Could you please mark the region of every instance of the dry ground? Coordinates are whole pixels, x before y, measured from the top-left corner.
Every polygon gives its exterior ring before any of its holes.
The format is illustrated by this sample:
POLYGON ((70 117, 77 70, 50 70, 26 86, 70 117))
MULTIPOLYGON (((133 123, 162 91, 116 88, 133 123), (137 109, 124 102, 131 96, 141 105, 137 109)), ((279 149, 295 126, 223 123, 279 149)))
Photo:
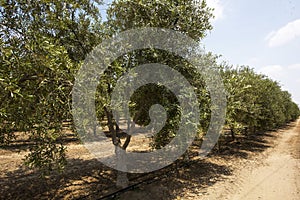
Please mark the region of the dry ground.
POLYGON ((245 168, 238 171, 228 180, 217 184, 210 188, 208 194, 203 199, 210 199, 253 200, 296 200, 300 199, 300 120, 298 120, 296 124, 290 128, 285 130, 281 130, 277 132, 276 144, 264 152, 261 156, 261 164, 254 164, 250 163, 245 168))
MULTIPOLYGON (((282 129, 275 132, 262 133, 254 136, 250 135, 246 137, 240 135, 235 142, 224 140, 221 147, 204 160, 199 160, 195 154, 191 153, 189 162, 180 161, 155 173, 162 179, 149 184, 145 184, 133 190, 120 195, 115 199, 136 200, 141 199, 145 200, 160 199, 172 200, 179 199, 283 199, 299 199, 300 195, 299 175, 300 171, 299 161, 300 157, 300 122, 299 120, 282 129), (181 167, 176 169, 176 165, 181 167)), ((67 145, 68 151, 67 155, 69 163, 64 172, 60 174, 54 172, 45 178, 40 178, 38 171, 31 170, 24 167, 22 159, 27 153, 28 145, 17 144, 0 149, 0 199, 96 199, 111 192, 115 191, 116 171, 104 166, 96 160, 92 156, 79 142, 71 140, 67 145)), ((143 149, 147 148, 146 141, 139 139, 131 143, 131 150, 137 149, 143 143, 143 149)), ((133 184, 137 174, 129 174, 129 178, 133 184)), ((196 142, 190 152, 195 152, 198 148, 196 142)))

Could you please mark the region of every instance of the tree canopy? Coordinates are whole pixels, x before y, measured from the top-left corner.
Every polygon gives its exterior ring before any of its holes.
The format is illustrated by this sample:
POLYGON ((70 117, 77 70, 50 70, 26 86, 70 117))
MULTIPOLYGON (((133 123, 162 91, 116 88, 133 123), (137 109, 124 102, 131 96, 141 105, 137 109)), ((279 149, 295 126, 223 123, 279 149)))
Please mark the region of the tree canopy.
POLYGON ((1 134, 0 139, 1 143, 9 143, 14 137, 16 131, 26 132, 35 144, 31 148, 31 152, 27 157, 27 164, 44 169, 51 169, 56 166, 62 167, 65 161, 64 147, 56 141, 61 136, 62 122, 72 119, 71 112, 71 92, 74 80, 74 75, 88 52, 101 41, 102 34, 99 11, 95 3, 88 0, 71 1, 57 1, 53 2, 45 0, 33 1, 14 0, 10 1, 1 1, 0 10, 0 33, 1 37, 0 56, 1 67, 0 72, 1 103, 1 134))
MULTIPOLYGON (((6 145, 15 140, 17 131, 26 133, 33 143, 25 162, 30 166, 46 170, 59 169, 63 167, 66 161, 65 154, 65 148, 60 139, 63 135, 62 128, 64 122, 69 121, 73 124, 71 112, 72 90, 75 75, 89 52, 104 39, 126 30, 143 27, 158 27, 178 31, 187 35, 197 41, 201 41, 212 28, 211 21, 213 16, 212 9, 208 7, 205 1, 172 0, 114 0, 107 10, 107 21, 102 22, 98 1, 84 0, 65 0, 59 1, 37 0, 9 0, 0 2, 0 90, 0 145, 6 145)), ((222 76, 227 93, 227 102, 226 125, 235 133, 250 132, 263 131, 277 128, 297 118, 300 114, 298 106, 292 100, 291 96, 287 91, 283 91, 280 84, 246 66, 234 67, 226 63, 218 64, 218 69, 222 76)), ((98 120, 107 119, 110 132, 114 132, 113 143, 117 146, 118 140, 116 133, 118 129, 111 111, 110 96, 117 81, 125 72, 142 64, 153 63, 159 63, 167 65, 181 73, 195 88, 201 111, 199 133, 204 136, 207 130, 211 113, 211 102, 210 95, 202 75, 189 63, 183 58, 166 51, 150 48, 127 53, 113 62, 105 72, 97 90, 96 99, 98 120)), ((151 105, 159 103, 164 106, 168 114, 168 120, 166 125, 153 139, 152 148, 160 148, 168 143, 174 137, 180 117, 180 109, 176 97, 163 86, 153 84, 148 87, 141 87, 133 95, 129 106, 133 120, 145 127, 149 122, 148 112, 151 105)), ((201 58, 204 62, 217 64, 218 57, 208 52, 201 58)))

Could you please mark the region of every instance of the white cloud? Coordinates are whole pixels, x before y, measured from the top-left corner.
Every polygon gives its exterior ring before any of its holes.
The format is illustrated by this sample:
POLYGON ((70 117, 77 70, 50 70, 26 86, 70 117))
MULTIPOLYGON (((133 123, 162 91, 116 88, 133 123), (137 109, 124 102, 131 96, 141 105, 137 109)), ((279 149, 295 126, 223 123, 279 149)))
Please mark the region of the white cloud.
POLYGON ((243 64, 251 66, 255 66, 259 65, 260 59, 257 57, 253 57, 249 59, 243 64))
POLYGON ((296 64, 288 65, 272 65, 266 66, 262 68, 258 71, 266 75, 274 80, 278 81, 284 90, 288 90, 292 95, 293 100, 299 104, 300 106, 300 96, 299 87, 300 81, 299 77, 300 71, 300 63, 296 64))
POLYGON ((284 45, 290 42, 298 37, 300 37, 300 19, 290 22, 286 25, 276 31, 272 31, 266 38, 266 39, 268 42, 269 47, 276 47, 284 45))
POLYGON ((206 0, 206 4, 207 2, 208 7, 213 8, 214 8, 214 9, 213 13, 215 17, 214 19, 215 21, 223 18, 224 16, 224 8, 220 1, 221 0, 206 0))
POLYGON ((271 66, 266 66, 260 69, 259 72, 260 72, 265 75, 269 76, 271 78, 276 80, 280 80, 282 77, 284 70, 284 68, 280 65, 269 65, 271 66))
POLYGON ((279 80, 290 79, 299 79, 298 77, 300 70, 300 64, 291 64, 293 65, 288 65, 284 66, 280 65, 271 65, 263 67, 258 70, 259 72, 266 75, 275 80, 279 80))
POLYGON ((288 66, 288 69, 295 70, 300 70, 300 64, 295 64, 288 66))

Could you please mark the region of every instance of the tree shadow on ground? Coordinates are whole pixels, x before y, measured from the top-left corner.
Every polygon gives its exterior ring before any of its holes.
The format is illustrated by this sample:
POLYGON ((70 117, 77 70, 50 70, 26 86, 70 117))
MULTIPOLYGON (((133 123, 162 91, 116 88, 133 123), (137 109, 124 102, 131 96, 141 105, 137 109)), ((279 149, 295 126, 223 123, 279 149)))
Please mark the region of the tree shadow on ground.
POLYGON ((87 198, 92 191, 101 191, 107 189, 107 187, 115 184, 116 176, 116 172, 105 166, 95 159, 90 160, 74 159, 70 159, 66 168, 63 173, 56 172, 52 172, 44 177, 41 177, 40 171, 35 171, 24 168, 18 169, 12 172, 6 172, 4 176, 1 176, 0 187, 1 199, 61 199, 65 198, 69 199, 80 198, 87 198))
MULTIPOLYGON (((74 159, 70 159, 68 165, 63 173, 58 173, 54 172, 41 179, 39 172, 21 168, 11 172, 6 172, 5 175, 1 175, 0 187, 1 199, 97 199, 118 190, 115 185, 117 177, 117 171, 109 168, 94 159, 90 160, 74 159)), ((159 199, 173 199, 173 197, 182 192, 185 187, 195 187, 196 190, 199 187, 206 187, 215 183, 223 176, 230 175, 232 171, 225 166, 219 165, 203 160, 193 160, 195 161, 183 162, 177 161, 177 162, 153 173, 144 174, 127 174, 131 184, 133 184, 138 180, 141 175, 144 177, 159 177, 158 182, 149 185, 161 185, 160 190, 155 191, 150 188, 148 192, 153 193, 149 197, 154 197, 158 195, 159 199)), ((138 189, 143 190, 143 184, 138 189)))
MULTIPOLYGON (((15 139, 11 141, 7 144, 0 144, 0 149, 2 149, 13 152, 18 152, 27 150, 31 148, 35 143, 34 139, 30 139, 30 135, 26 133, 22 132, 17 132, 16 135, 16 139, 15 139)), ((80 144, 80 141, 76 135, 77 134, 71 133, 64 133, 61 137, 57 138, 55 142, 56 144, 60 144, 63 143, 64 145, 73 144, 80 144)))
POLYGON ((227 137, 223 137, 219 142, 219 147, 214 149, 211 154, 212 155, 226 156, 230 156, 247 159, 249 155, 251 155, 254 153, 259 153, 264 151, 274 145, 273 143, 274 139, 278 136, 270 132, 259 132, 259 133, 243 135, 237 135, 235 140, 232 140, 232 138, 228 136, 227 137))
MULTIPOLYGON (((140 199, 144 200, 151 199, 164 199, 169 200, 176 199, 178 195, 182 194, 188 191, 196 194, 200 191, 231 175, 233 170, 230 166, 223 163, 214 162, 214 157, 222 157, 223 161, 229 159, 239 158, 245 159, 254 152, 262 152, 272 145, 272 139, 277 137, 278 135, 268 132, 263 133, 258 133, 254 135, 240 136, 234 141, 226 138, 219 148, 215 148, 209 156, 209 159, 201 160, 196 158, 191 160, 186 161, 180 160, 165 168, 150 174, 143 174, 146 176, 160 177, 155 182, 148 184, 142 184, 138 187, 121 195, 118 199, 140 199)), ((105 166, 95 159, 70 158, 64 173, 59 173, 53 172, 44 178, 40 178, 40 172, 27 169, 23 167, 18 169, 5 172, 1 174, 0 189, 1 199, 98 199, 117 190, 116 186, 117 172, 105 166)), ((127 174, 131 184, 135 183, 141 174, 127 174)), ((200 144, 196 140, 194 147, 199 150, 200 144)), ((195 158, 194 151, 190 156, 195 158)))

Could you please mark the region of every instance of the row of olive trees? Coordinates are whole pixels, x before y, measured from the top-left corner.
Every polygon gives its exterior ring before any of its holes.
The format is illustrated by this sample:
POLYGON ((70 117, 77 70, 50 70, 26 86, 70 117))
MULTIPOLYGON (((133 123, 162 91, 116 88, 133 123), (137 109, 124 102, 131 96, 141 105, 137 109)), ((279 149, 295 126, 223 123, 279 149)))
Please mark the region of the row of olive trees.
MULTIPOLYGON (((83 0, 66 0, 53 2, 46 0, 9 0, 0 2, 0 87, 1 91, 0 100, 1 107, 0 112, 0 144, 8 144, 16 138, 16 132, 27 133, 33 144, 27 157, 27 163, 32 166, 48 170, 54 168, 63 166, 65 162, 65 147, 59 142, 62 135, 62 122, 72 120, 71 109, 71 94, 75 75, 88 53, 105 38, 127 29, 147 26, 167 28, 183 32, 198 41, 206 36, 206 31, 212 29, 209 20, 212 16, 211 9, 207 7, 205 1, 201 2, 181 0, 175 1, 166 0, 162 1, 142 1, 134 0, 128 1, 122 0, 114 1, 108 10, 107 22, 101 22, 101 17, 99 9, 99 1, 83 0)), ((110 93, 118 76, 138 64, 142 64, 142 58, 147 56, 142 52, 136 52, 130 57, 130 53, 112 64, 110 68, 105 72, 106 76, 100 84, 97 96, 97 112, 99 119, 108 118, 111 133, 115 132, 110 105, 110 93), (125 65, 132 60, 139 60, 133 65, 125 65)), ((158 58, 144 59, 144 63, 163 60, 168 54, 158 51, 158 58)), ((174 64, 179 58, 175 57, 164 64, 174 64)), ((146 54, 154 54, 153 50, 145 50, 146 54)))
MULTIPOLYGON (((262 74, 257 73, 252 69, 246 66, 237 67, 233 67, 225 63, 218 65, 218 67, 226 90, 227 102, 224 129, 229 129, 233 140, 237 134, 254 133, 276 129, 283 126, 292 121, 296 120, 300 115, 300 111, 298 105, 293 101, 289 92, 283 90, 278 82, 273 80, 262 74)), ((193 78, 197 78, 197 82, 193 82, 198 96, 198 101, 200 104, 200 117, 199 122, 200 124, 198 132, 201 137, 205 135, 211 122, 210 123, 212 105, 211 104, 211 97, 201 74, 193 74, 193 78)), ((172 124, 166 124, 173 128, 168 130, 164 129, 156 135, 154 136, 153 147, 160 148, 170 141, 171 138, 176 135, 168 134, 171 130, 172 133, 176 132, 176 127, 180 118, 176 118, 178 113, 173 116, 172 124)), ((216 62, 217 57, 207 55, 207 56, 211 62, 216 62)), ((172 104, 178 106, 179 106, 177 101, 172 104)))
POLYGON ((62 136, 62 122, 72 119, 71 110, 71 93, 74 81, 74 76, 88 52, 96 45, 101 42, 102 31, 99 11, 95 2, 87 0, 71 0, 59 1, 37 0, 9 0, 0 2, 0 99, 0 144, 8 144, 16 138, 16 132, 23 132, 33 142, 26 160, 28 165, 47 170, 64 167, 65 161, 65 148, 58 139, 62 136))
MULTIPOLYGON (((204 1, 176 0, 157 0, 153 1, 139 0, 122 0, 114 1, 109 8, 106 22, 101 22, 97 1, 85 0, 67 0, 51 2, 47 0, 29 1, 17 0, 1 1, 0 10, 0 90, 0 144, 8 144, 14 140, 16 131, 27 133, 33 143, 26 162, 31 166, 47 170, 65 166, 65 147, 61 142, 63 122, 72 120, 71 109, 71 94, 75 75, 88 53, 104 39, 124 30, 140 27, 160 27, 182 32, 197 41, 201 41, 205 36, 207 31, 213 29, 209 21, 212 17, 211 10, 204 1)), ((220 69, 228 94, 227 119, 226 124, 235 132, 241 127, 246 127, 251 131, 274 128, 296 118, 300 114, 297 105, 292 102, 290 96, 287 92, 283 92, 277 83, 247 68, 234 69, 223 65, 220 69)), ((199 132, 205 132, 209 124, 211 110, 210 105, 210 96, 202 76, 192 65, 180 57, 164 51, 153 49, 145 49, 140 51, 130 52, 114 61, 105 72, 99 85, 96 96, 98 120, 107 120, 109 129, 113 136, 113 143, 126 149, 130 140, 130 136, 122 146, 116 135, 118 127, 113 119, 110 102, 110 96, 118 78, 130 69, 145 63, 161 63, 172 67, 186 77, 190 84, 194 86, 200 105, 199 132)), ((149 123, 148 109, 154 104, 158 103, 165 106, 169 117, 166 125, 153 139, 153 147, 160 148, 166 144, 174 137, 180 117, 180 109, 176 97, 162 86, 152 85, 138 89, 131 98, 130 107, 132 118, 138 123, 142 125, 149 123)), ((210 63, 216 63, 216 57, 210 54, 202 56, 203 61, 210 63)))
POLYGON ((226 89, 228 93, 226 124, 230 129, 233 137, 238 132, 254 132, 275 129, 293 120, 297 119, 300 113, 297 105, 292 101, 291 96, 287 91, 282 91, 280 84, 264 75, 256 73, 248 67, 240 67, 234 68, 224 64, 221 67, 221 71, 226 89))

